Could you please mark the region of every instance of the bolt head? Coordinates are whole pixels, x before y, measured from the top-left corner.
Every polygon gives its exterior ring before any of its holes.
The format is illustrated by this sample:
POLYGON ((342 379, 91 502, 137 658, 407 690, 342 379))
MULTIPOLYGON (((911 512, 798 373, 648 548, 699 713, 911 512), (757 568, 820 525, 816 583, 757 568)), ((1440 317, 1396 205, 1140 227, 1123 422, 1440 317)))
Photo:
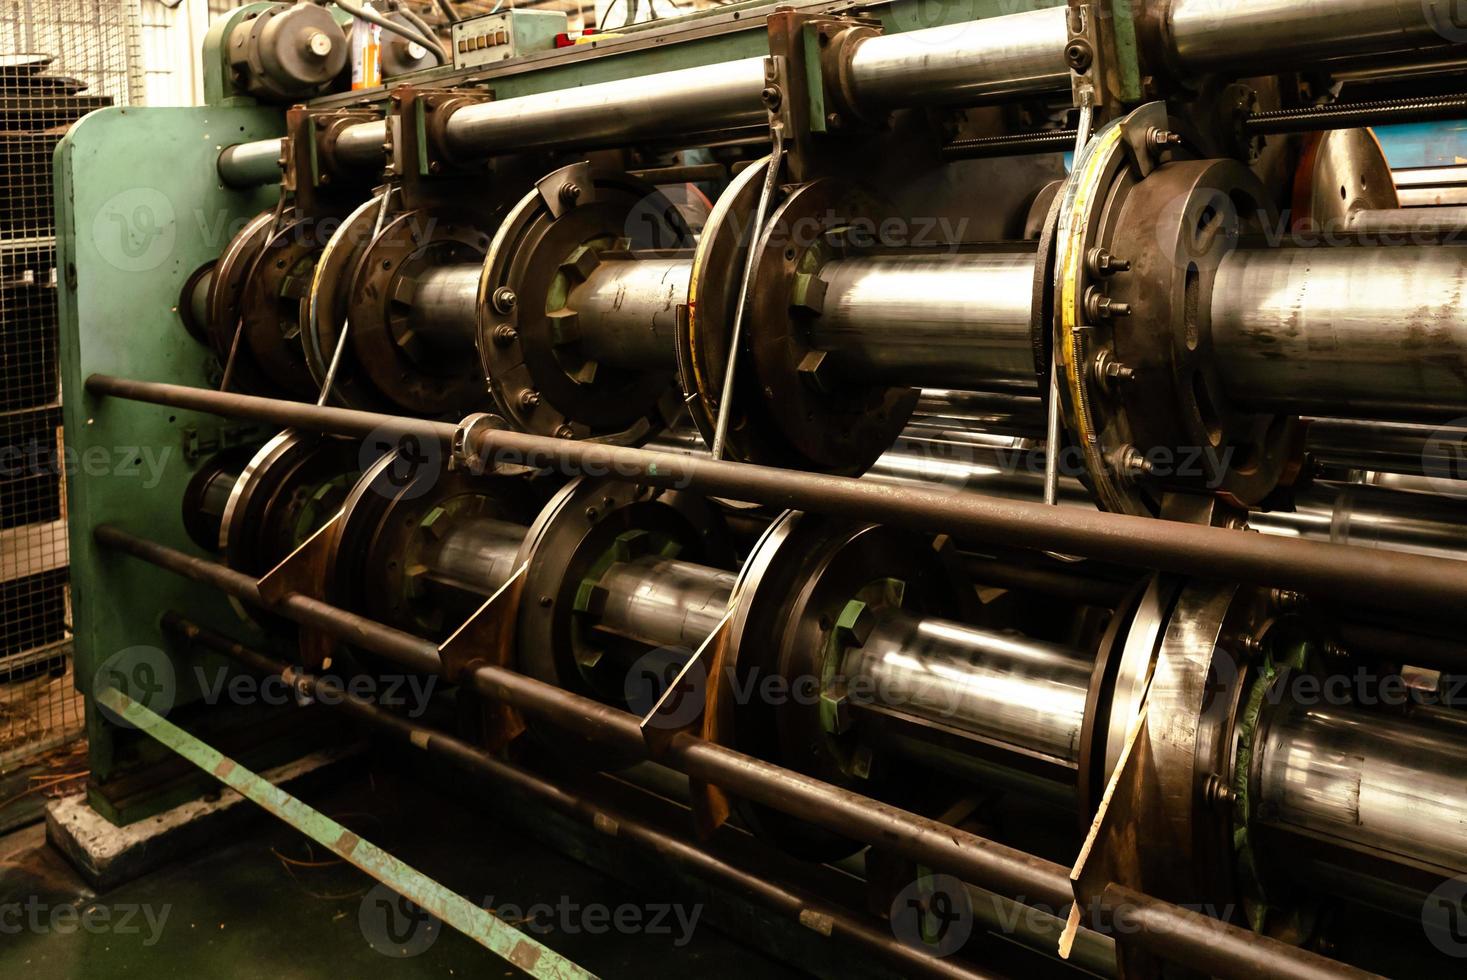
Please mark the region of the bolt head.
POLYGON ((517 297, 514 291, 508 287, 500 287, 493 293, 492 304, 499 313, 506 314, 513 310, 517 301, 517 297))

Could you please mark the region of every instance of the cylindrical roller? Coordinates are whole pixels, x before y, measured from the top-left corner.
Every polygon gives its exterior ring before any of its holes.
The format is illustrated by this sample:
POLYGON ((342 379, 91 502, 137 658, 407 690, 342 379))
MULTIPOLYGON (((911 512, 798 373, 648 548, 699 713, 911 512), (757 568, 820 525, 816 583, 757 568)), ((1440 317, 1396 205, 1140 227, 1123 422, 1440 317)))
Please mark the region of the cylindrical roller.
POLYGON ((945 620, 919 618, 896 608, 877 613, 875 624, 863 643, 848 650, 841 671, 852 691, 869 692, 875 703, 950 727, 1071 762, 1077 762, 1093 662, 1071 648, 1033 640, 1017 634, 988 631, 945 620))
POLYGON ((831 353, 837 377, 909 385, 947 386, 968 390, 1032 390, 1036 387, 1031 319, 1035 256, 1029 251, 964 254, 862 257, 829 261, 819 274, 827 286, 820 315, 810 320, 811 345, 831 353))
POLYGON ((1461 560, 1467 559, 1467 510, 1460 499, 1430 494, 1397 491, 1383 487, 1320 482, 1297 495, 1295 512, 1260 512, 1249 516, 1249 526, 1261 532, 1461 560))
POLYGON ((418 278, 412 299, 411 314, 414 332, 435 346, 445 350, 461 350, 471 354, 473 349, 481 266, 472 262, 442 266, 425 272, 418 278))
POLYGON ((1291 64, 1351 61, 1364 57, 1417 53, 1460 43, 1467 28, 1452 22, 1451 4, 1422 0, 1171 0, 1168 21, 1176 61, 1187 74, 1234 71, 1254 68, 1279 70, 1291 64))
POLYGON ((1249 410, 1357 418, 1454 419, 1467 413, 1467 249, 1455 246, 1403 246, 1364 248, 1283 248, 1239 251, 1222 260, 1212 292, 1212 334, 1220 375, 1232 400, 1249 410))
POLYGON ((666 134, 697 133, 760 124, 768 117, 760 97, 765 85, 764 58, 757 57, 629 78, 516 98, 465 106, 452 113, 444 129, 450 152, 467 157, 566 145, 585 146, 666 134))
POLYGON ((1460 731, 1351 707, 1289 708, 1267 730, 1259 770, 1260 796, 1270 822, 1335 837, 1347 842, 1458 871, 1467 871, 1467 740, 1460 731))
POLYGON ((616 562, 598 580, 605 597, 597 620, 601 627, 656 645, 696 649, 712 632, 726 613, 736 578, 736 574, 702 565, 645 555, 630 562, 616 562))
POLYGON ((687 303, 692 267, 690 258, 650 258, 603 261, 591 271, 589 277, 572 291, 565 304, 577 314, 581 353, 594 361, 638 370, 675 366, 675 339, 678 309, 687 303))
POLYGON ((1379 209, 1362 209, 1351 213, 1346 224, 1346 229, 1373 243, 1396 245, 1419 243, 1426 244, 1420 240, 1443 235, 1458 235, 1467 230, 1467 206, 1445 207, 1410 207, 1379 209))
MULTIPOLYGON (((221 179, 227 186, 241 188, 278 181, 282 176, 280 160, 283 140, 279 139, 269 139, 228 146, 221 152, 218 161, 218 171, 221 179)), ((377 153, 381 156, 380 145, 377 153)))
POLYGON ((423 558, 427 579, 461 591, 489 596, 498 590, 513 575, 517 555, 526 534, 526 528, 514 523, 488 518, 477 518, 453 523, 426 551, 423 558))
POLYGON ((976 23, 942 26, 875 37, 861 43, 852 56, 849 73, 854 94, 862 108, 935 103, 969 103, 1065 89, 1069 83, 1069 69, 1064 55, 1068 37, 1065 6, 999 16, 976 23))

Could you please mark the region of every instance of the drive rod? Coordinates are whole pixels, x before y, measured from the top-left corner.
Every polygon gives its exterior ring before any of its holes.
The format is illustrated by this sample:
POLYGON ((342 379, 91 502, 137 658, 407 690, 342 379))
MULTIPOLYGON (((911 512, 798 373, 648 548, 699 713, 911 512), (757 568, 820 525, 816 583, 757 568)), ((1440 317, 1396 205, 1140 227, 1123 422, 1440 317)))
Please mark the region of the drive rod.
MULTIPOLYGON (((1238 406, 1256 412, 1371 419, 1448 420, 1467 414, 1467 388, 1460 377, 1467 358, 1467 250, 1457 245, 1406 244, 1353 247, 1276 247, 1238 250, 1225 258, 1218 270, 1211 305, 1212 341, 1224 386, 1238 406)), ((802 319, 811 347, 827 352, 830 369, 839 380, 992 392, 1035 393, 1032 314, 1035 253, 1020 248, 993 252, 858 256, 828 261, 817 273, 824 290, 817 314, 802 319)), ((650 370, 675 367, 675 322, 678 308, 688 304, 691 257, 605 261, 565 301, 579 316, 581 353, 620 366, 650 370)), ((418 307, 439 332, 471 338, 477 322, 479 266, 452 266, 425 276, 418 307)))
MULTIPOLYGON (((1073 903, 1068 868, 684 733, 674 733, 657 762, 799 819, 942 870, 970 883, 1061 912, 1073 903)), ((257 580, 226 567, 139 537, 113 526, 100 524, 93 532, 97 544, 132 556, 376 653, 412 670, 438 674, 442 665, 435 644, 295 592, 267 607, 260 595, 257 580)), ((1134 910, 1135 921, 1155 923, 1157 953, 1183 962, 1194 956, 1213 965, 1217 977, 1253 978, 1265 963, 1270 976, 1303 980, 1374 976, 1315 954, 1127 890, 1108 892, 1104 903, 1112 910, 1134 910), (1109 905, 1111 894, 1118 896, 1119 906, 1109 905)), ((525 711, 567 731, 601 741, 618 750, 644 756, 647 750, 638 717, 500 667, 480 665, 466 679, 478 694, 525 711)), ((1153 940, 1145 930, 1127 939, 1152 949, 1153 940)))
MULTIPOLYGON (((169 611, 162 616, 162 626, 186 641, 233 658, 255 672, 280 676, 307 695, 329 694, 331 704, 422 751, 516 791, 542 805, 570 814, 600 832, 612 827, 617 840, 624 841, 738 893, 750 895, 763 904, 798 921, 812 914, 831 924, 830 938, 847 940, 917 975, 973 980, 989 976, 961 962, 940 958, 898 941, 889 929, 875 928, 863 918, 816 896, 732 864, 734 848, 713 843, 700 847, 622 809, 611 808, 593 797, 556 785, 527 770, 503 762, 480 748, 437 730, 425 729, 365 698, 346 692, 339 683, 300 671, 169 611)), ((744 841, 743 853, 756 850, 752 841, 744 841)))
MULTIPOLYGON (((1243 71, 1259 73, 1321 63, 1358 63, 1406 58, 1444 60, 1461 51, 1459 28, 1440 4, 1405 0, 1172 0, 1152 18, 1165 26, 1160 35, 1160 61, 1178 66, 1184 76, 1243 71)), ((764 124, 764 57, 758 56, 465 106, 451 113, 444 128, 448 151, 466 157, 544 148, 600 146, 628 140, 694 135, 764 124)), ((1045 93, 1069 92, 1065 4, 997 17, 872 37, 855 45, 848 62, 849 87, 862 108, 986 103, 1045 93)), ((220 177, 233 187, 279 180, 280 139, 226 147, 219 159, 220 177)), ((384 161, 385 121, 348 126, 337 141, 336 156, 352 166, 380 167, 384 161)))
MULTIPOLYGON (((1428 557, 1261 536, 1228 529, 1159 522, 1154 519, 907 487, 894 487, 855 479, 504 431, 478 429, 473 449, 481 460, 515 460, 568 473, 606 475, 651 486, 694 489, 708 495, 941 533, 991 544, 1080 556, 1117 564, 1327 595, 1333 599, 1460 622, 1467 618, 1467 577, 1457 563, 1428 557)), ((411 436, 450 443, 457 428, 452 424, 95 374, 86 379, 87 392, 343 435, 411 436)))

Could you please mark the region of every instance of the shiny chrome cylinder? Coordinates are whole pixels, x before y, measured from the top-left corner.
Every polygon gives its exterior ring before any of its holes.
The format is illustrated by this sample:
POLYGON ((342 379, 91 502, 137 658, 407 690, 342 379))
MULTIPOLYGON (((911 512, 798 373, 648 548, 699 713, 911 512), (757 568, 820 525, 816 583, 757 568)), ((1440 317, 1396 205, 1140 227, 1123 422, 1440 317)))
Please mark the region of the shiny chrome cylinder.
POLYGON ((835 260, 824 265, 819 276, 827 285, 821 314, 810 321, 809 338, 813 347, 829 351, 838 375, 856 380, 958 388, 968 390, 1033 392, 1036 386, 1031 321, 1035 255, 1027 251, 866 257, 835 260))
POLYGON ((1212 333, 1220 375, 1231 398, 1245 409, 1350 418, 1454 419, 1467 415, 1467 267, 1467 247, 1415 245, 1361 248, 1284 248, 1235 251, 1221 262, 1212 292, 1212 333))
POLYGON ((460 350, 471 355, 474 347, 481 265, 473 263, 442 266, 426 271, 417 278, 411 306, 411 322, 414 332, 436 348, 446 351, 460 350))
POLYGON ((840 672, 858 702, 868 700, 895 711, 1071 763, 1077 763, 1093 661, 1069 647, 1034 640, 1015 633, 994 632, 939 619, 920 618, 898 609, 881 611, 863 644, 848 648, 840 672))
POLYGON ((1261 512, 1249 515, 1250 528, 1266 533, 1460 560, 1467 559, 1467 510, 1462 500, 1433 494, 1405 492, 1376 486, 1319 482, 1297 496, 1295 512, 1261 512))
POLYGON ((1069 68, 1064 57, 1068 36, 1065 7, 1060 6, 963 23, 883 35, 861 42, 852 55, 849 72, 852 88, 860 107, 883 108, 902 105, 982 102, 1041 92, 1065 90, 1069 84, 1069 68))
POLYGON ((439 537, 433 540, 423 557, 428 580, 460 591, 489 596, 499 589, 513 575, 518 552, 528 529, 520 525, 488 518, 475 518, 455 522, 439 537))
POLYGON ((1411 475, 1429 474, 1438 488, 1454 480, 1462 480, 1461 495, 1467 496, 1467 428, 1339 419, 1312 419, 1308 426, 1306 448, 1315 460, 1332 466, 1411 475))
POLYGON ((639 370, 674 369, 678 308, 687 304, 692 267, 689 258, 639 258, 625 260, 605 260, 593 269, 587 279, 572 290, 565 304, 577 314, 581 354, 596 361, 639 370))
MULTIPOLYGON (((282 139, 269 139, 227 146, 219 155, 217 166, 220 178, 228 187, 243 188, 280 181, 282 175, 280 159, 283 145, 282 139)), ((378 152, 380 157, 381 149, 379 145, 378 152)))
POLYGON ((755 57, 648 75, 639 76, 468 106, 455 110, 445 125, 445 137, 451 152, 468 157, 568 145, 581 147, 652 136, 704 133, 765 123, 768 114, 760 98, 765 85, 764 57, 755 57))
POLYGON ((1467 871, 1467 737, 1460 728, 1434 725, 1352 707, 1291 707, 1282 710, 1266 731, 1258 772, 1259 801, 1267 822, 1327 836, 1409 860, 1423 861, 1458 872, 1467 871))
POLYGON ((1461 43, 1467 28, 1452 22, 1451 4, 1429 0, 1191 0, 1170 0, 1166 21, 1176 62, 1186 75, 1254 69, 1279 70, 1291 64, 1345 63, 1397 54, 1407 57, 1461 43))
POLYGON ((1363 209, 1351 212, 1344 227, 1371 244, 1397 245, 1414 244, 1430 244, 1430 239, 1446 235, 1460 236, 1467 228, 1467 206, 1445 207, 1407 207, 1388 209, 1363 209))
POLYGON ((658 646, 679 647, 694 650, 711 634, 726 613, 736 580, 736 574, 701 565, 651 556, 643 556, 632 561, 614 563, 600 576, 599 585, 604 595, 599 607, 597 621, 602 628, 658 646))

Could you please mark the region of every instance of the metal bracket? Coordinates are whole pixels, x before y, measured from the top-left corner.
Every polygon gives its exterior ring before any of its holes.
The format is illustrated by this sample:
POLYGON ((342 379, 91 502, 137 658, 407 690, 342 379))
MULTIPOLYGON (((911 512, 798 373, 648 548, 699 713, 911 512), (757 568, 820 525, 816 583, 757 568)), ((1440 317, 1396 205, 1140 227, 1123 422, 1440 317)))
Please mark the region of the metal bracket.
POLYGON ((318 110, 303 106, 294 106, 286 114, 286 134, 282 142, 283 169, 282 184, 285 193, 293 197, 296 209, 305 215, 314 216, 354 207, 365 191, 379 178, 376 172, 340 166, 335 158, 335 144, 341 132, 349 126, 381 119, 379 111, 364 109, 318 110))
POLYGON ((595 200, 595 186, 589 161, 580 161, 552 172, 537 181, 535 186, 543 202, 553 217, 559 218, 572 208, 595 200))
POLYGON ((712 656, 738 608, 737 603, 731 603, 721 620, 705 638, 640 722, 641 734, 651 759, 656 760, 663 757, 673 736, 681 732, 688 732, 701 727, 703 710, 706 705, 709 673, 707 663, 717 659, 712 656), (689 696, 701 696, 703 703, 699 705, 697 715, 685 720, 681 718, 689 696), (704 684, 700 686, 692 682, 690 676, 695 669, 703 671, 704 684))
MULTIPOLYGON (((325 579, 344 512, 338 511, 333 517, 258 581, 258 590, 262 600, 268 606, 276 605, 293 593, 322 600, 325 594, 325 579)), ((298 633, 299 652, 303 663, 313 669, 329 664, 336 642, 330 635, 302 624, 298 633)))
MULTIPOLYGON (((492 595, 451 635, 438 648, 444 676, 450 683, 459 684, 477 667, 483 665, 507 666, 513 649, 519 608, 529 563, 521 564, 505 583, 492 595)), ((525 731, 526 726, 519 712, 500 701, 490 701, 483 706, 486 713, 484 733, 490 748, 498 752, 525 731)))
POLYGON ((391 171, 400 181, 404 207, 411 208, 449 207, 462 211, 482 196, 486 165, 482 159, 462 159, 452 154, 446 146, 446 122, 451 114, 464 106, 493 101, 492 92, 476 89, 419 89, 409 84, 393 89, 390 99, 391 171))

